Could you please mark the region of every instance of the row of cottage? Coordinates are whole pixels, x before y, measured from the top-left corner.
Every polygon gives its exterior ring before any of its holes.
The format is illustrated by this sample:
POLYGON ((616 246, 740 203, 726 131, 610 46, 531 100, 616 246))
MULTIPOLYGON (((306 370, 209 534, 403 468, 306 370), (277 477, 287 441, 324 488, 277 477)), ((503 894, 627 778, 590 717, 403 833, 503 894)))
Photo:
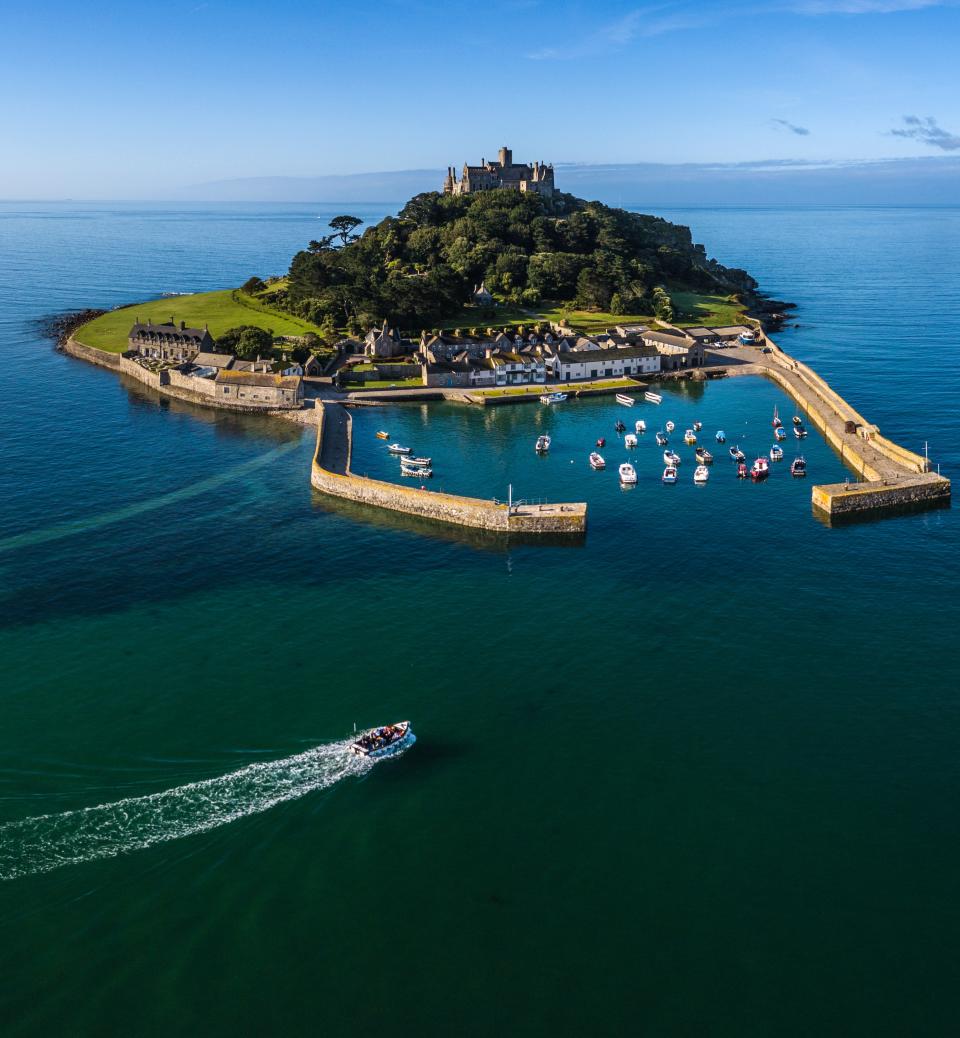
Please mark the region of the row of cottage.
POLYGON ((754 333, 745 326, 659 330, 640 325, 624 325, 593 336, 578 335, 567 328, 555 326, 545 333, 488 330, 468 335, 422 333, 419 343, 404 339, 385 323, 381 329, 372 329, 364 339, 364 354, 373 359, 408 357, 420 364, 424 386, 464 388, 546 383, 547 379, 562 381, 648 375, 703 366, 705 346, 752 339, 754 333))

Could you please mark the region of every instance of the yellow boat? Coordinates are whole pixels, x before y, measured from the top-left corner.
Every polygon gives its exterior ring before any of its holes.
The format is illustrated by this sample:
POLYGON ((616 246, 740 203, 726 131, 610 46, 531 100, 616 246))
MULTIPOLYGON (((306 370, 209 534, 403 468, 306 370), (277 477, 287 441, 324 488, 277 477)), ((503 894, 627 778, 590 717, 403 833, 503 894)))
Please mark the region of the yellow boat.
POLYGON ((380 439, 385 440, 389 439, 389 433, 385 431, 378 431, 375 436, 380 439))

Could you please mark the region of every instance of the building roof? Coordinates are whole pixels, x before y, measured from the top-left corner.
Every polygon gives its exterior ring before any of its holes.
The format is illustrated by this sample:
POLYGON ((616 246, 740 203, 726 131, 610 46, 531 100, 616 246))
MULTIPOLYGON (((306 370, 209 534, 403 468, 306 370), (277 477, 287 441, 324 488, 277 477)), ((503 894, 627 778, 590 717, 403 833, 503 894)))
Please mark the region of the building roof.
POLYGON ((227 368, 231 367, 235 360, 234 355, 212 352, 199 352, 192 362, 197 366, 220 368, 227 368))
POLYGON ((728 326, 714 327, 709 330, 719 337, 723 338, 734 337, 745 331, 753 332, 756 330, 746 325, 735 325, 733 326, 728 326))
POLYGON ((134 324, 127 338, 173 337, 176 342, 185 340, 199 342, 205 338, 213 341, 207 328, 187 328, 182 320, 179 324, 172 321, 159 324, 155 324, 149 321, 145 323, 139 321, 134 324))
POLYGON ((697 327, 684 328, 685 333, 695 338, 708 337, 716 337, 718 333, 716 329, 708 328, 704 326, 697 327))
POLYGON ((562 362, 570 364, 585 363, 602 363, 636 357, 651 357, 659 355, 656 346, 637 345, 625 347, 614 347, 589 351, 569 351, 557 353, 557 359, 562 362))
POLYGON ((217 384, 228 384, 277 388, 296 389, 300 383, 300 376, 285 376, 276 374, 220 369, 217 374, 216 379, 217 384))
POLYGON ((651 342, 662 345, 688 348, 694 344, 693 340, 686 336, 672 334, 659 332, 649 332, 642 335, 643 341, 648 343, 651 342))

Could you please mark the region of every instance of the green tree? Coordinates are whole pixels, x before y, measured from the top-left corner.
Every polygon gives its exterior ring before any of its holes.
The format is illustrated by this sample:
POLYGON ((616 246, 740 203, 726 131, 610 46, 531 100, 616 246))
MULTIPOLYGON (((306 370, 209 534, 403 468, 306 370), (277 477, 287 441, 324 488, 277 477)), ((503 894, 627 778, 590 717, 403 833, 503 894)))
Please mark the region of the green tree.
POLYGON ((265 290, 267 286, 259 277, 254 275, 249 278, 241 287, 241 291, 250 295, 256 294, 265 290))
POLYGON ((245 327, 239 335, 236 345, 236 352, 238 356, 244 359, 266 358, 272 355, 273 337, 271 332, 260 328, 250 327, 245 327))
POLYGON ((358 236, 353 232, 363 223, 362 219, 347 215, 341 215, 332 219, 329 224, 335 235, 341 239, 341 245, 345 246, 352 242, 357 240, 358 236))

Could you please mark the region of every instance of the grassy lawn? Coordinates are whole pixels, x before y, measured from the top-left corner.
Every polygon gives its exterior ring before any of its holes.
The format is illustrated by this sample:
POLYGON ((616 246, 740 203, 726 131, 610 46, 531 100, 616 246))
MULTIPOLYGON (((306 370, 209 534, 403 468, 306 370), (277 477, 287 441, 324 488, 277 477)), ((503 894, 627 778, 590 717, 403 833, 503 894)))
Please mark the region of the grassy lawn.
POLYGON ((489 389, 469 389, 471 396, 493 397, 510 396, 534 396, 538 397, 546 393, 560 392, 575 392, 579 390, 595 390, 600 389, 607 390, 638 389, 638 382, 629 378, 620 378, 558 384, 517 386, 489 389))
POLYGON ((137 318, 159 322, 169 321, 171 316, 177 321, 184 320, 188 327, 202 327, 206 323, 215 338, 231 327, 250 325, 270 330, 276 335, 301 335, 309 331, 319 333, 319 329, 308 322, 272 309, 264 303, 232 288, 140 303, 104 314, 78 329, 74 337, 83 344, 109 352, 118 353, 127 349, 127 334, 137 318))
POLYGON ((671 293, 675 311, 675 324, 680 327, 703 325, 714 326, 743 324, 744 307, 729 297, 714 295, 703 295, 698 293, 677 291, 671 293))
POLYGON ((421 376, 416 378, 385 380, 378 380, 352 383, 348 381, 344 381, 344 391, 355 392, 367 390, 379 390, 395 388, 400 389, 412 387, 424 388, 421 376))

